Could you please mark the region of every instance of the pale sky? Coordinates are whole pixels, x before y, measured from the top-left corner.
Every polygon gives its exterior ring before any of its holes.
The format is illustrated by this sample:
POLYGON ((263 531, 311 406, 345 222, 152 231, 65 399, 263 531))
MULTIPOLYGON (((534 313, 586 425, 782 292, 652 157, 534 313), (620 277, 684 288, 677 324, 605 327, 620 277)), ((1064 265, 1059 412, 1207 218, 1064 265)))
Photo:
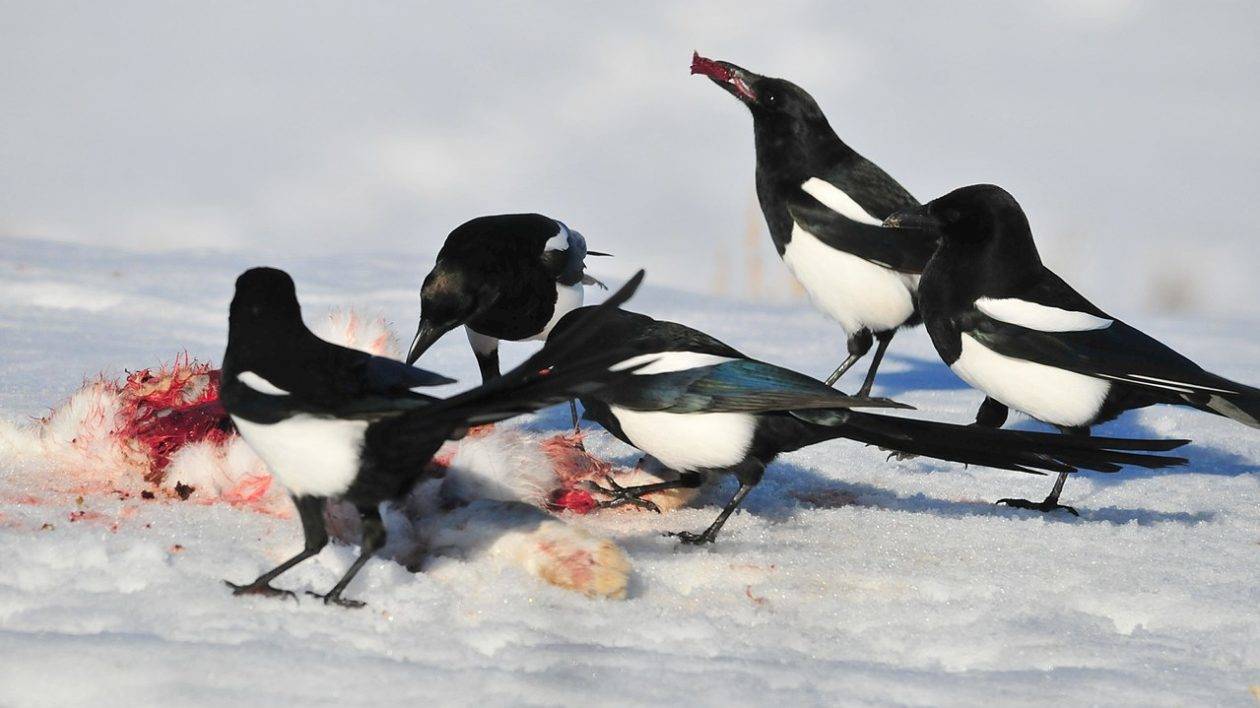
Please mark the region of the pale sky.
POLYGON ((727 288, 744 291, 749 257, 762 263, 773 296, 786 293, 784 273, 764 235, 749 255, 745 243, 753 192, 752 126, 746 108, 687 69, 692 50, 799 83, 817 98, 841 136, 924 200, 974 181, 1003 184, 1026 206, 1047 260, 1086 293, 1117 312, 1180 307, 1231 314, 1260 314, 1260 287, 1251 271, 1260 260, 1260 81, 1260 3, 1147 3, 1103 2, 450 3, 252 2, 0 2, 0 234, 137 248, 261 248, 268 253, 380 251, 415 256, 418 280, 445 234, 467 218, 491 212, 538 211, 562 219, 618 258, 598 265, 613 276, 645 265, 655 282, 708 292, 724 260, 727 288))

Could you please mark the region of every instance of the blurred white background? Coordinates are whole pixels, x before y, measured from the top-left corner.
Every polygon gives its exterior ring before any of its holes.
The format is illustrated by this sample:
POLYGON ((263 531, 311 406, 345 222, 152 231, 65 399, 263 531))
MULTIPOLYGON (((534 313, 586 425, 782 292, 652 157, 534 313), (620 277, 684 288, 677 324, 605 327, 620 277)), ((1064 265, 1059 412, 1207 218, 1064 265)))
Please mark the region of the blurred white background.
POLYGON ((968 182, 996 182, 1010 189, 1028 210, 1047 262, 1113 312, 1180 311, 1245 316, 1260 314, 1257 225, 1260 221, 1260 3, 952 2, 725 2, 708 3, 0 2, 0 236, 77 242, 137 249, 263 249, 259 262, 297 248, 312 254, 387 252, 416 258, 416 285, 448 230, 476 214, 530 210, 561 218, 619 257, 596 265, 608 275, 648 266, 654 282, 702 292, 775 299, 793 297, 754 206, 752 128, 746 108, 687 68, 692 50, 800 83, 817 98, 841 136, 925 200, 968 182))

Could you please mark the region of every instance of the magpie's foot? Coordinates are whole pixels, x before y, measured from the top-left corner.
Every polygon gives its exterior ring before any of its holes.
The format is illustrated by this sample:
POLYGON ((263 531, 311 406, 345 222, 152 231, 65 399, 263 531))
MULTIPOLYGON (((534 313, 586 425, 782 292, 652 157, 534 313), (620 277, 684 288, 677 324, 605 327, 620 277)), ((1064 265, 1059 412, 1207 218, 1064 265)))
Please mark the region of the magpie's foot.
POLYGON ((276 588, 267 583, 260 583, 256 582, 245 585, 241 585, 225 580, 224 583, 228 586, 233 589, 233 596, 252 595, 257 595, 267 597, 277 597, 285 599, 291 598, 296 602, 298 598, 293 591, 285 590, 276 588))
POLYGON ((347 608, 355 609, 365 607, 366 603, 362 601, 347 599, 333 593, 323 594, 316 593, 312 591, 306 591, 308 595, 321 599, 326 605, 335 604, 347 608))
POLYGON ((919 457, 919 455, 911 453, 880 448, 881 451, 889 452, 886 461, 898 460, 899 461, 905 461, 915 459, 919 457))
POLYGON ((715 535, 708 532, 696 533, 683 531, 679 532, 668 532, 664 535, 678 538, 680 543, 688 545, 695 545, 712 544, 715 540, 715 535))
POLYGON ((1073 515, 1079 517, 1077 510, 1070 506, 1058 504, 1057 502, 1047 499, 1040 502, 1034 502, 1025 499, 1003 498, 994 503, 997 504, 1004 504, 1012 507, 1039 511, 1043 513, 1047 513, 1059 510, 1065 510, 1069 512, 1073 515))
POLYGON ((612 508, 627 504, 659 513, 661 513, 659 506, 649 500, 643 499, 632 491, 621 486, 610 475, 605 477, 605 482, 610 486, 606 488, 590 480, 584 484, 589 491, 603 494, 611 498, 597 503, 598 508, 612 508))

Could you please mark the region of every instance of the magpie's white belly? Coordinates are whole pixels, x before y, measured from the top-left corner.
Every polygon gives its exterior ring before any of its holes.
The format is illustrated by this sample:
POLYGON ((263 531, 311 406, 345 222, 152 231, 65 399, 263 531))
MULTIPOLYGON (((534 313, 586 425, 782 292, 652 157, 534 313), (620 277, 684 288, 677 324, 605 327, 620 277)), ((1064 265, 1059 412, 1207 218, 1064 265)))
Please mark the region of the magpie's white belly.
POLYGON ((815 306, 825 314, 839 322, 846 332, 853 333, 865 327, 877 331, 887 331, 901 326, 914 312, 913 292, 917 288, 919 276, 902 274, 853 255, 833 249, 794 223, 791 239, 782 256, 784 262, 809 295, 815 306))
POLYGON ((615 406, 609 407, 629 440, 637 447, 651 455, 668 467, 677 471, 727 467, 742 461, 747 455, 752 442, 756 421, 753 415, 742 413, 679 413, 634 411, 615 406))
POLYGON ((528 339, 539 340, 545 340, 554 326, 569 312, 582 306, 584 299, 584 288, 580 283, 570 286, 556 283, 557 297, 553 314, 550 320, 542 331, 528 339))
POLYGON ((967 383, 1009 407, 1023 412, 1041 421, 1062 426, 1077 426, 1090 424, 1099 411, 1111 387, 1107 381, 1061 369, 1002 355, 986 347, 970 335, 963 333, 961 355, 951 366, 952 370, 967 383))
POLYGON ((359 454, 362 448, 367 422, 299 415, 271 425, 254 423, 232 415, 232 420, 244 439, 267 465, 273 475, 295 496, 337 496, 349 488, 359 470, 359 454))

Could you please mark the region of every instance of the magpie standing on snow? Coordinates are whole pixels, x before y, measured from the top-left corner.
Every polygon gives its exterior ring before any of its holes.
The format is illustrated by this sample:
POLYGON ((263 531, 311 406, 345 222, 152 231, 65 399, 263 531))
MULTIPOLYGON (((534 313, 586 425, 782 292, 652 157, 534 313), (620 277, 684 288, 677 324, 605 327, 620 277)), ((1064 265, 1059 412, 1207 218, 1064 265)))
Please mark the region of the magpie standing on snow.
MULTIPOLYGON (((612 346, 596 350, 582 347, 590 335, 585 316, 565 336, 552 338, 542 350, 515 369, 479 387, 445 400, 415 392, 414 388, 449 383, 450 379, 395 361, 329 343, 312 334, 303 323, 292 279, 280 269, 254 268, 239 276, 230 310, 228 342, 222 369, 221 400, 240 434, 294 498, 305 533, 305 550, 245 585, 229 584, 237 595, 294 596, 269 584, 274 578, 318 552, 329 542, 322 511, 329 496, 345 499, 356 506, 364 522, 360 555, 323 600, 355 608, 363 603, 342 598, 343 591, 366 561, 385 544, 386 534, 379 511, 380 503, 404 497, 421 477, 426 464, 444 441, 461 437, 469 426, 501 420, 596 391, 602 383, 630 375, 631 369, 609 370, 633 354, 612 346)), ((586 308, 594 321, 631 295, 642 278, 642 271, 620 291, 598 308, 586 308)))
POLYGON ((421 288, 421 318, 406 360, 411 365, 445 333, 463 324, 484 382, 499 375, 498 341, 544 340, 554 324, 567 313, 583 304, 585 284, 603 285, 584 272, 586 255, 605 256, 609 254, 588 250, 583 235, 559 221, 537 214, 510 214, 479 217, 462 224, 449 234, 421 288))
POLYGON ((919 231, 891 232, 880 228, 882 221, 894 211, 919 204, 908 191, 876 165, 861 156, 839 138, 814 99, 801 88, 785 80, 760 76, 730 63, 703 58, 694 54, 690 72, 704 75, 744 103, 753 114, 756 155, 756 186, 760 204, 777 252, 819 310, 842 325, 848 336, 848 356, 826 381, 830 386, 870 350, 873 339, 878 343, 871 366, 857 396, 868 396, 886 349, 899 328, 919 324, 915 293, 919 276, 936 246, 932 235, 919 231))
MULTIPOLYGON (((698 486, 707 473, 734 473, 741 486, 711 525, 701 533, 675 533, 686 544, 713 543, 721 527, 761 478, 767 465, 780 454, 835 438, 846 438, 898 452, 1032 473, 1071 473, 1079 468, 1114 473, 1123 463, 1155 468, 1184 464, 1185 459, 1134 453, 1171 450, 1188 441, 1107 439, 999 430, 902 418, 848 410, 854 407, 908 407, 884 399, 854 398, 805 375, 752 359, 704 333, 682 325, 624 311, 614 311, 594 325, 593 346, 624 346, 635 354, 623 365, 642 364, 633 375, 581 397, 586 414, 624 442, 649 454, 679 474, 679 479, 634 487, 595 488, 611 497, 606 506, 628 503, 654 509, 641 495, 672 488, 698 486)), ((583 308, 565 317, 553 331, 552 337, 567 335, 569 326, 583 326, 583 308)))
MULTIPOLYGON (((1252 427, 1260 427, 1260 390, 1209 373, 1179 353, 1099 309, 1041 263, 1024 211, 1008 192, 991 184, 963 187, 927 204, 892 215, 887 226, 938 232, 942 243, 920 279, 920 304, 926 327, 939 354, 958 376, 987 395, 975 418, 978 426, 1001 427, 1011 407, 1071 434, 1088 435, 1091 426, 1114 419, 1125 411, 1161 403, 1186 405, 1230 418, 1252 427)), ((1035 510, 1074 509, 1058 504, 1066 476, 1061 474, 1048 498, 1039 503, 1009 498, 998 502, 1035 510)))
MULTIPOLYGON (((606 286, 585 273, 585 257, 611 255, 587 249, 584 236, 561 222, 539 214, 510 214, 479 217, 464 223, 449 234, 421 290, 422 316, 405 362, 412 364, 445 333, 463 324, 484 383, 499 374, 498 341, 542 340, 565 313, 583 305, 584 285, 606 286)), ((569 403, 575 431, 579 423, 575 404, 569 403)))

